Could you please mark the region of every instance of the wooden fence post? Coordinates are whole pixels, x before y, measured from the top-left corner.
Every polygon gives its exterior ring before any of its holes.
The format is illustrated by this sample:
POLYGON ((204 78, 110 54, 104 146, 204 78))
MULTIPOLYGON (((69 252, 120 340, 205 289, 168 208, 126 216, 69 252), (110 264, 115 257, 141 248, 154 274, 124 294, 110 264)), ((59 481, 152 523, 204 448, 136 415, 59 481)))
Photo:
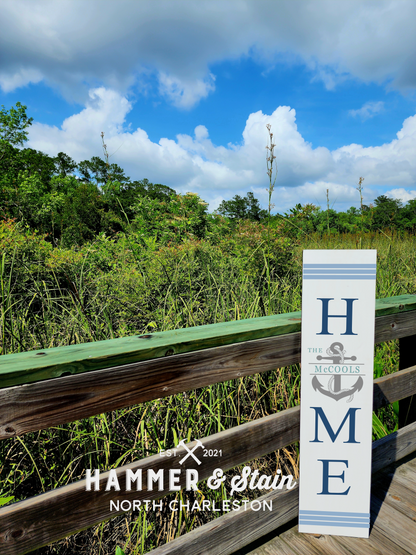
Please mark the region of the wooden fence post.
MULTIPOLYGON (((416 335, 405 337, 399 339, 399 350, 400 354, 399 363, 399 370, 403 370, 416 364, 416 335)), ((399 428, 401 428, 416 421, 416 396, 414 395, 399 401, 399 428)))

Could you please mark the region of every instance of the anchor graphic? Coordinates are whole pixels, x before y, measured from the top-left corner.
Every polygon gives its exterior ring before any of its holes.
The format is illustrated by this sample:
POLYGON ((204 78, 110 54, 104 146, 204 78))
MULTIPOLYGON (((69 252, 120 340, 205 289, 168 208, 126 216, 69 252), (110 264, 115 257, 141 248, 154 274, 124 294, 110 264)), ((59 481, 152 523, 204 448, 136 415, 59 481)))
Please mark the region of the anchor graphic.
POLYGON ((322 357, 320 354, 316 357, 318 361, 323 360, 332 360, 333 364, 343 364, 345 360, 350 360, 355 361, 357 356, 347 357, 344 356, 346 352, 342 343, 338 342, 334 342, 325 352, 330 356, 326 357, 322 357))
POLYGON ((341 390, 341 387, 337 392, 335 389, 335 384, 336 378, 339 378, 339 384, 341 376, 332 376, 329 382, 328 387, 331 389, 326 390, 318 380, 317 376, 314 376, 312 380, 312 385, 315 391, 317 390, 321 393, 334 399, 337 401, 345 397, 351 397, 347 402, 351 401, 355 392, 359 392, 363 386, 363 381, 361 377, 359 377, 354 385, 351 389, 347 389, 341 390), (334 386, 332 390, 332 383, 334 383, 334 386))
MULTIPOLYGON (((361 377, 359 377, 354 385, 351 389, 341 389, 341 375, 333 375, 329 381, 328 386, 328 390, 323 387, 316 375, 312 380, 312 385, 315 391, 317 390, 321 393, 334 399, 337 401, 345 397, 351 397, 347 402, 350 402, 353 398, 355 392, 359 392, 363 386, 363 381, 361 377)), ((317 360, 331 360, 335 364, 344 364, 345 360, 355 361, 357 356, 347 357, 344 356, 346 352, 342 343, 338 342, 333 342, 326 352, 329 356, 327 357, 317 356, 317 360)))

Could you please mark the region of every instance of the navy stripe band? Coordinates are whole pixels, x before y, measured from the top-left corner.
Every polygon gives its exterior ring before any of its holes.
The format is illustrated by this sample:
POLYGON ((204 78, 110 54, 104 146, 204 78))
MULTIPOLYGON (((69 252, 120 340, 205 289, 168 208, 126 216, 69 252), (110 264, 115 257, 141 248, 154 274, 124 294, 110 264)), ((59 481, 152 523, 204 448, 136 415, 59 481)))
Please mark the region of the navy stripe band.
POLYGON ((334 269, 338 268, 343 269, 349 268, 354 269, 352 268, 361 269, 366 269, 364 268, 374 269, 376 268, 376 264, 334 264, 330 263, 322 264, 312 263, 310 264, 303 264, 304 269, 305 268, 334 268, 334 269))
POLYGON ((375 280, 376 278, 376 274, 372 275, 365 274, 361 275, 335 275, 321 274, 307 275, 303 274, 303 279, 320 279, 322 280, 327 279, 325 280, 340 279, 349 280, 354 279, 361 280, 368 279, 375 280))
POLYGON ((326 522, 310 520, 306 520, 304 521, 300 519, 299 522, 300 525, 329 526, 335 526, 355 528, 369 528, 369 523, 364 524, 360 523, 334 522, 326 522))
POLYGON ((328 511, 306 510, 300 510, 299 513, 301 516, 308 515, 314 515, 337 516, 341 516, 362 517, 370 517, 370 513, 345 512, 333 511, 328 511))
POLYGON ((352 274, 375 274, 376 270, 372 268, 364 269, 324 269, 318 268, 320 269, 304 269, 303 272, 305 274, 314 274, 318 273, 333 274, 343 274, 343 273, 347 274, 351 273, 352 274))
POLYGON ((308 519, 308 520, 312 519, 318 521, 325 521, 337 523, 337 522, 341 522, 360 523, 369 523, 369 517, 340 517, 342 516, 336 517, 322 516, 308 515, 300 516, 300 520, 304 519, 308 519))

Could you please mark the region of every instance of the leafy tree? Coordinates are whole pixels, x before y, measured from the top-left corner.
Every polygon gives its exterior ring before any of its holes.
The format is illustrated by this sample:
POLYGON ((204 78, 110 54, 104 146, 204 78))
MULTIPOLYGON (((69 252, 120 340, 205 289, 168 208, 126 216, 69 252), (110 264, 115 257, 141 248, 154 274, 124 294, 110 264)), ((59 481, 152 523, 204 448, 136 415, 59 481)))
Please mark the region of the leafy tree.
POLYGON ((0 144, 0 172, 2 175, 6 174, 13 174, 15 178, 19 170, 18 156, 20 151, 9 143, 5 142, 2 144, 0 144))
POLYGON ((28 132, 25 130, 32 124, 33 118, 28 118, 26 114, 26 107, 17 101, 16 107, 12 107, 7 111, 3 105, 0 111, 0 198, 1 214, 6 217, 10 217, 15 216, 18 211, 18 203, 15 198, 18 185, 18 174, 23 168, 21 162, 21 152, 16 146, 22 146, 27 139, 28 132))
POLYGON ((338 231, 342 233, 355 232, 359 230, 365 231, 365 220, 364 215, 362 219, 360 210, 359 210, 354 207, 352 207, 345 212, 338 212, 338 220, 337 227, 338 231))
POLYGON ((109 174, 108 169, 106 162, 97 156, 93 156, 90 160, 84 160, 78 164, 78 169, 84 182, 102 184, 107 182, 109 178, 109 174))
POLYGON ((107 186, 102 188, 107 190, 107 198, 110 208, 116 213, 127 223, 125 220, 132 221, 136 215, 135 207, 139 199, 145 198, 164 203, 168 206, 172 194, 176 195, 175 191, 169 187, 159 184, 152 184, 146 179, 139 181, 112 182, 107 186), (113 195, 110 203, 109 196, 113 195))
POLYGON ((0 111, 0 159, 6 155, 7 151, 7 145, 11 145, 22 146, 27 139, 28 132, 25 130, 32 124, 33 118, 28 118, 26 114, 26 106, 23 106, 20 102, 16 102, 16 107, 11 107, 8 112, 3 105, 0 111))
POLYGON ((201 238, 205 237, 207 226, 207 203, 203 202, 197 194, 188 192, 185 196, 174 193, 169 198, 169 202, 148 196, 138 197, 133 208, 135 215, 133 223, 133 228, 143 236, 154 238, 157 241, 165 242, 172 241, 179 242, 183 239, 191 237, 201 238))
POLYGON ((401 209, 398 215, 398 220, 401 228, 410 231, 415 232, 416 228, 416 199, 412 199, 401 209))
POLYGON ((283 227, 283 232, 286 236, 299 238, 315 231, 318 223, 317 216, 320 211, 318 207, 312 204, 308 204, 302 205, 298 203, 286 213, 284 214, 283 227))
POLYGON ((187 193, 186 195, 172 194, 169 209, 174 218, 170 222, 170 227, 174 229, 176 234, 181 238, 184 236, 194 236, 200 239, 204 238, 206 232, 207 220, 207 204, 195 193, 187 193))
POLYGON ((230 201, 222 201, 217 210, 218 213, 233 220, 242 220, 246 219, 254 221, 260 221, 267 216, 267 211, 260 208, 259 201, 254 196, 252 192, 248 192, 246 197, 242 197, 236 194, 230 201))
POLYGON ((392 228, 396 226, 399 212, 402 207, 401 201, 397 199, 392 199, 384 195, 381 195, 374 200, 375 207, 373 213, 373 227, 376 229, 392 228))
POLYGON ((170 202, 171 197, 172 193, 176 195, 176 191, 169 187, 161 184, 154 184, 148 181, 148 179, 144 179, 140 181, 134 181, 131 185, 131 190, 135 196, 144 196, 161 201, 170 202))
POLYGON ((114 163, 110 164, 95 155, 89 160, 84 160, 78 164, 77 169, 81 177, 82 183, 98 186, 101 197, 100 210, 102 211, 100 215, 101 231, 112 234, 122 231, 134 215, 131 208, 134 198, 130 195, 125 193, 130 190, 130 178, 126 176, 124 171, 121 167, 114 163))
POLYGON ((246 198, 247 212, 247 216, 249 220, 256 221, 260 221, 267 216, 267 211, 260 208, 259 202, 254 196, 252 192, 248 192, 246 198))
POLYGON ((38 174, 41 180, 48 189, 51 178, 55 172, 55 160, 51 157, 43 152, 28 148, 25 149, 18 151, 16 163, 17 162, 19 171, 27 171, 28 175, 38 174))
POLYGON ((81 245, 87 241, 93 240, 98 233, 102 230, 102 222, 103 212, 102 199, 97 186, 92 183, 80 183, 76 189, 72 190, 70 195, 65 196, 65 201, 62 210, 62 215, 59 223, 63 246, 81 245))
POLYGON ((220 205, 217 210, 218 213, 234 220, 239 220, 246 219, 247 213, 247 208, 245 199, 239 195, 235 195, 231 200, 227 201, 223 201, 220 205))
POLYGON ((81 185, 75 176, 71 175, 64 176, 63 174, 59 174, 52 177, 50 184, 50 191, 53 192, 63 193, 64 195, 68 196, 74 193, 78 188, 81 185))
POLYGON ((79 163, 77 167, 77 171, 79 172, 81 181, 85 183, 91 183, 92 181, 92 169, 89 161, 85 160, 79 163))
POLYGON ((55 165, 55 171, 59 176, 66 177, 70 175, 74 172, 77 167, 76 162, 66 154, 60 151, 54 159, 55 165))
POLYGON ((101 185, 107 184, 110 181, 117 181, 122 183, 126 183, 130 181, 129 177, 125 176, 124 170, 116 164, 108 164, 99 157, 93 156, 90 161, 86 160, 79 163, 77 167, 79 173, 80 173, 82 181, 87 182, 92 182, 101 185))
POLYGON ((320 210, 316 215, 316 228, 318 232, 323 233, 327 232, 329 226, 329 231, 333 230, 334 231, 339 231, 339 222, 338 213, 333 209, 328 209, 324 211, 320 210))

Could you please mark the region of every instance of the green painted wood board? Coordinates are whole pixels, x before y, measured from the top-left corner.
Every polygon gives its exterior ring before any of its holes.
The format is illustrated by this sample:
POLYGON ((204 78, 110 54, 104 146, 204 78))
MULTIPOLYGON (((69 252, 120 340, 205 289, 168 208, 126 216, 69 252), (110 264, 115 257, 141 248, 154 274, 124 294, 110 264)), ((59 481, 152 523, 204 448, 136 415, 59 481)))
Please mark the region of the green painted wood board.
MULTIPOLYGON (((208 325, 156 333, 143 336, 134 335, 129 337, 12 354, 0 356, 0 387, 7 387, 59 377, 63 375, 74 374, 158 358, 173 354, 183 353, 241 342, 299 332, 301 328, 301 311, 289 313, 208 325)), ((416 294, 376 300, 376 316, 381 316, 416 310, 416 294)))

